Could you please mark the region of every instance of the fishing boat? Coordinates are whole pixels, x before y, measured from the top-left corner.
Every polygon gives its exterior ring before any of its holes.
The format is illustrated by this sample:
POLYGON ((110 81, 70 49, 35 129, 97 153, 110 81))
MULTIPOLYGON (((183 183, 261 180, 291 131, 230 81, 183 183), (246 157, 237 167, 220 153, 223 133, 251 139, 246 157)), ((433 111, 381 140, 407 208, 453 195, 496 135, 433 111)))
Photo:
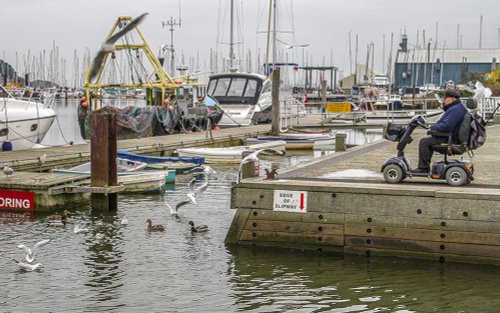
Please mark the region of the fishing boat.
POLYGON ((205 86, 184 74, 178 80, 171 77, 165 70, 138 28, 141 19, 135 20, 128 16, 119 16, 105 40, 116 40, 112 57, 102 56, 99 52, 89 65, 84 78, 85 96, 78 107, 78 121, 82 138, 90 141, 92 130, 92 115, 96 113, 111 113, 116 116, 117 124, 117 139, 141 138, 166 135, 194 130, 211 130, 219 121, 223 113, 217 106, 208 107, 205 102, 200 101, 205 95, 201 92, 205 86), (142 100, 128 101, 127 96, 128 91, 132 93, 142 89, 142 100), (126 26, 129 31, 122 31, 126 26), (120 71, 111 70, 119 67, 120 71), (128 64, 122 67, 118 64, 128 64), (136 57, 130 58, 133 53, 136 57))
POLYGON ((140 155, 128 151, 122 150, 118 150, 117 154, 119 158, 125 159, 129 160, 142 162, 146 164, 146 169, 151 170, 167 169, 174 170, 178 173, 181 173, 205 163, 205 157, 177 157, 167 156, 169 157, 155 156, 140 155))
POLYGON ((247 154, 260 149, 271 149, 283 154, 285 150, 285 141, 274 141, 272 142, 258 143, 258 144, 242 146, 237 146, 221 148, 187 148, 177 149, 177 153, 179 156, 200 157, 204 157, 206 163, 240 163, 242 158, 247 154))
MULTIPOLYGON (((56 113, 51 107, 55 94, 47 94, 44 101, 35 101, 35 99, 30 97, 26 98, 15 97, 1 85, 0 87, 0 151, 21 150, 30 149, 41 142, 50 128, 56 117, 56 113)), ((32 93, 26 92, 30 95, 32 93)))

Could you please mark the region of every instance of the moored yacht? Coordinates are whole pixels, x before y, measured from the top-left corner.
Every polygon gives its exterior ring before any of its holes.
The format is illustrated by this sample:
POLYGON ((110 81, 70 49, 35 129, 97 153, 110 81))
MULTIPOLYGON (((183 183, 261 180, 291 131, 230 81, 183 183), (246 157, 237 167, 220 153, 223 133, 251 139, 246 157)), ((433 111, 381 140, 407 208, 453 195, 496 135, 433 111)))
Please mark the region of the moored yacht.
POLYGON ((207 94, 218 101, 220 107, 224 112, 223 116, 219 123, 220 126, 233 126, 257 124, 271 121, 271 109, 272 105, 271 86, 271 82, 266 76, 253 73, 229 72, 227 73, 212 75, 209 80, 207 94))
POLYGON ((56 116, 55 111, 51 108, 51 104, 54 98, 55 93, 45 98, 44 102, 35 101, 34 99, 28 99, 16 98, 4 88, 0 86, 0 151, 31 149, 42 141, 53 122, 56 116))

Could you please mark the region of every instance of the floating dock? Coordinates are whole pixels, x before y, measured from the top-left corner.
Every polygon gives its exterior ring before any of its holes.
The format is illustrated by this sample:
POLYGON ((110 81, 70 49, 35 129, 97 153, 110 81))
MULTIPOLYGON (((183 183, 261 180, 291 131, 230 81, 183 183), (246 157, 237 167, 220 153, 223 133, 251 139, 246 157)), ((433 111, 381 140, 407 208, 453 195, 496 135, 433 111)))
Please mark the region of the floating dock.
MULTIPOLYGON (((261 177, 245 179, 233 187, 231 205, 236 212, 226 238, 226 243, 284 247, 338 253, 352 253, 370 255, 392 255, 414 258, 424 258, 444 262, 451 261, 500 264, 500 169, 497 164, 500 153, 500 126, 488 126, 488 139, 485 145, 476 151, 473 159, 475 168, 475 181, 464 187, 450 187, 443 181, 424 178, 407 179, 399 184, 387 184, 380 173, 382 163, 396 153, 396 143, 381 140, 371 144, 320 158, 279 172, 276 180, 266 180, 261 177), (364 177, 338 177, 349 170, 359 170, 369 174, 364 177)), ((407 147, 406 154, 412 164, 416 164, 418 140, 425 132, 415 133, 414 142, 407 147)), ((443 156, 435 155, 433 161, 439 160, 443 156)))
MULTIPOLYGON (((118 192, 121 186, 101 188, 88 186, 89 176, 47 173, 52 169, 69 167, 90 161, 90 143, 82 144, 42 148, 29 150, 0 152, 0 169, 6 166, 13 168, 15 173, 8 176, 0 172, 0 210, 23 211, 52 211, 84 204, 90 202, 90 192, 105 193, 118 192)), ((271 126, 267 124, 217 130, 212 132, 203 132, 178 134, 137 139, 121 140, 117 142, 118 148, 140 154, 171 155, 175 149, 188 147, 205 146, 219 147, 243 144, 246 138, 268 134, 271 126)))

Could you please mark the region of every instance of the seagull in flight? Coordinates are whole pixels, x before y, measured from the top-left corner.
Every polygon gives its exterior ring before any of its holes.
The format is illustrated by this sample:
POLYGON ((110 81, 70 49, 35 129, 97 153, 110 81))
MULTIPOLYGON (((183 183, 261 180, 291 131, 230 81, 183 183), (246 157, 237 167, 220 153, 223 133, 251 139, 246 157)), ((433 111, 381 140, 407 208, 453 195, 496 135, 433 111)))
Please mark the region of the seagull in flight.
POLYGON ((237 174, 237 178, 236 183, 239 183, 241 179, 242 170, 244 165, 250 162, 258 162, 259 160, 258 156, 260 153, 269 154, 282 155, 282 152, 272 149, 267 148, 265 149, 260 149, 253 152, 248 155, 241 160, 237 174))
POLYGON ((92 66, 89 73, 89 81, 92 81, 97 75, 102 65, 107 54, 115 50, 115 45, 114 45, 116 41, 127 33, 132 30, 142 22, 148 13, 143 13, 143 14, 134 19, 119 31, 115 34, 107 39, 101 46, 99 50, 92 63, 92 66))
POLYGON ((203 164, 198 166, 184 172, 184 174, 216 174, 216 171, 211 167, 207 165, 203 164))
POLYGON ((41 267, 43 267, 42 263, 31 264, 29 263, 20 262, 14 259, 13 259, 19 266, 22 269, 26 271, 30 271, 30 272, 35 270, 41 267))
POLYGON ((173 209, 167 202, 166 205, 170 210, 170 213, 175 216, 179 215, 178 214, 178 209, 183 206, 189 204, 193 203, 196 204, 196 198, 207 189, 208 185, 208 180, 205 180, 202 184, 202 185, 197 188, 195 188, 196 182, 196 178, 192 178, 188 185, 190 190, 186 195, 186 199, 177 203, 173 209))
POLYGON ((202 184, 202 185, 195 189, 196 179, 194 178, 190 181, 189 186, 190 191, 191 192, 187 193, 187 197, 191 200, 192 203, 196 204, 196 198, 207 189, 208 185, 208 180, 205 180, 202 184))
POLYGON ((34 259, 35 255, 40 248, 45 245, 51 240, 49 239, 45 239, 47 240, 43 240, 37 243, 31 248, 26 247, 24 244, 19 245, 16 247, 21 248, 23 248, 27 254, 26 255, 25 260, 30 263, 34 261, 34 259))

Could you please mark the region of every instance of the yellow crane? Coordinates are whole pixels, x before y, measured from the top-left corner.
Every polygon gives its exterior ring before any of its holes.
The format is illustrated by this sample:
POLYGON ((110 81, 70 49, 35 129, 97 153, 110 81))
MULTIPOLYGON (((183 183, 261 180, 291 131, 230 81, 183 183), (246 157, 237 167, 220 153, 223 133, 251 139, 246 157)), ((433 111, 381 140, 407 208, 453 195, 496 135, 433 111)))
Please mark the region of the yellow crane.
MULTIPOLYGON (((145 37, 130 16, 119 16, 113 25, 104 42, 102 49, 106 46, 109 40, 114 41, 121 41, 116 43, 112 42, 109 53, 105 53, 102 60, 97 60, 97 56, 89 66, 85 74, 84 88, 86 89, 86 97, 92 109, 99 109, 99 98, 105 88, 144 88, 147 92, 147 101, 149 105, 162 105, 169 94, 174 94, 179 85, 168 75, 151 49, 145 37), (93 67, 97 70, 95 78, 90 76, 90 72, 93 67), (149 68, 146 63, 144 59, 148 60, 149 68), (107 70, 111 73, 106 77, 107 70), (121 74, 121 78, 118 77, 117 73, 121 74), (93 64, 97 61, 101 61, 95 64, 93 64), (114 69, 113 74, 111 70, 114 69)), ((139 18, 143 18, 144 14, 139 18)))

